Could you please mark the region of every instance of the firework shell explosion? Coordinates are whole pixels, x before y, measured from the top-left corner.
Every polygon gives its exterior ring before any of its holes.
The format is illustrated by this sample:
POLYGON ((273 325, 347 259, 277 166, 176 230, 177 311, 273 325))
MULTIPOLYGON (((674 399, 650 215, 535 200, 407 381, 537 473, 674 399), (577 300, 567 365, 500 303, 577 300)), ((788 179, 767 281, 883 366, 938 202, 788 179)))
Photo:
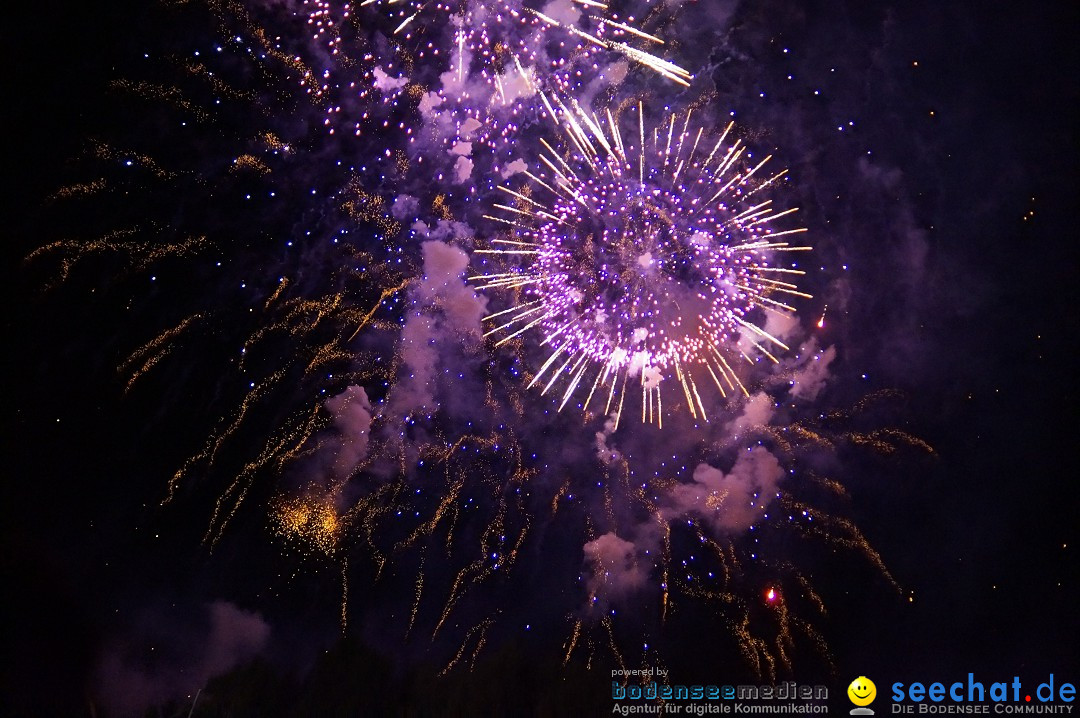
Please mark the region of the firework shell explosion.
MULTIPOLYGON (((508 102, 505 86, 511 62, 522 80, 541 75, 540 83, 555 82, 557 87, 567 88, 575 85, 574 75, 581 73, 575 65, 575 56, 593 61, 594 71, 596 55, 605 52, 620 55, 680 85, 688 86, 692 76, 687 70, 635 44, 640 43, 652 48, 665 45, 662 39, 636 26, 633 15, 623 20, 604 3, 587 0, 548 3, 540 7, 520 2, 402 2, 398 0, 365 0, 360 5, 384 8, 397 23, 392 32, 406 43, 414 40, 410 27, 415 21, 428 26, 436 22, 452 28, 454 57, 452 70, 461 84, 466 73, 474 72, 497 89, 499 102, 508 102)), ((330 3, 319 3, 311 21, 321 27, 324 23, 320 16, 328 14, 330 3)), ((439 56, 440 46, 429 42, 424 49, 433 56, 439 56)))
MULTIPOLYGON (((624 79, 633 67, 686 87, 693 76, 688 71, 654 53, 666 45, 660 37, 644 30, 633 16, 622 18, 602 2, 567 0, 538 6, 517 2, 411 2, 371 0, 356 4, 309 1, 295 14, 306 19, 316 53, 307 48, 297 49, 323 63, 323 72, 306 77, 307 91, 326 99, 324 124, 331 134, 340 130, 360 135, 370 110, 350 111, 358 98, 364 98, 374 87, 386 104, 405 100, 417 105, 424 118, 429 140, 436 139, 458 158, 450 176, 459 177, 473 165, 472 147, 483 147, 499 161, 511 162, 522 123, 535 119, 538 93, 544 89, 575 94, 624 79), (363 55, 366 76, 358 81, 356 47, 370 47, 366 42, 357 42, 356 28, 378 26, 384 34, 375 44, 389 49, 380 58, 370 53, 363 55)), ((646 8, 650 26, 662 26, 668 13, 662 2, 657 8, 646 8)), ((414 144, 413 126, 398 125, 414 144)))
MULTIPOLYGON (((713 143, 702 128, 690 131, 691 110, 646 132, 642 105, 638 105, 637 143, 626 142, 610 110, 605 122, 573 103, 573 112, 559 101, 559 115, 573 149, 568 163, 546 143, 540 174, 525 173, 534 184, 532 196, 501 186, 515 204, 494 205, 512 219, 489 217, 513 228, 512 238, 492 241, 497 248, 477 252, 527 258, 530 264, 512 271, 474 276, 482 288, 520 289, 521 303, 486 317, 499 323, 485 334, 508 333, 500 345, 536 326, 551 352, 529 384, 541 383, 546 394, 566 372, 567 379, 559 407, 567 405, 590 367, 597 367, 582 408, 587 411, 599 389, 606 415, 614 410, 615 429, 622 416, 628 376, 633 375, 641 387, 641 419, 663 424, 663 380, 672 376, 692 416, 709 420, 692 368, 706 373, 723 397, 730 391, 750 395, 728 359, 754 364, 742 346, 778 364, 773 352, 789 348, 754 321, 753 313, 776 312, 786 319, 795 309, 775 296, 812 298, 788 281, 805 272, 773 263, 773 256, 806 249, 786 241, 804 229, 776 229, 772 222, 796 210, 775 211, 766 192, 786 171, 755 180, 771 157, 746 165, 752 156, 738 139, 726 144, 732 124, 713 143)), ((543 94, 552 117, 556 112, 543 94)))
POLYGON ((564 667, 661 665, 680 660, 669 648, 694 635, 704 657, 737 658, 746 674, 775 679, 799 661, 829 666, 829 651, 817 624, 827 612, 805 557, 842 551, 860 557, 882 584, 897 587, 878 554, 841 511, 846 490, 833 474, 841 451, 933 450, 901 429, 866 427, 861 417, 890 396, 875 394, 842 411, 815 406, 836 349, 822 347, 794 315, 800 229, 771 198, 788 176, 771 170, 707 104, 648 119, 639 93, 621 103, 599 102, 581 68, 633 59, 640 69, 627 83, 690 81, 690 74, 601 34, 601 27, 659 47, 654 35, 590 2, 566 3, 595 33, 517 4, 367 3, 345 9, 313 2, 301 9, 222 3, 174 7, 180 26, 211 27, 216 37, 192 52, 186 42, 165 42, 134 78, 116 81, 117 102, 139 108, 139 131, 91 141, 77 178, 51 199, 95 219, 34 251, 26 263, 52 292, 91 290, 120 300, 129 327, 156 327, 140 336, 119 332, 121 389, 134 401, 163 381, 201 398, 184 456, 159 493, 166 507, 203 516, 205 546, 233 555, 273 534, 284 571, 268 571, 266 595, 281 601, 305 582, 330 584, 340 610, 340 625, 448 674, 476 666, 489 646, 507 646, 528 629, 564 667), (503 52, 531 78, 533 91, 518 98, 522 125, 449 120, 436 111, 443 96, 467 107, 461 84, 502 84, 503 52), (502 148, 485 165, 461 137, 484 125, 502 148), (544 39, 557 30, 574 41, 560 75, 535 53, 566 40, 544 39), (641 423, 620 421, 630 395, 640 402, 641 423), (473 62, 436 63, 469 49, 473 62))

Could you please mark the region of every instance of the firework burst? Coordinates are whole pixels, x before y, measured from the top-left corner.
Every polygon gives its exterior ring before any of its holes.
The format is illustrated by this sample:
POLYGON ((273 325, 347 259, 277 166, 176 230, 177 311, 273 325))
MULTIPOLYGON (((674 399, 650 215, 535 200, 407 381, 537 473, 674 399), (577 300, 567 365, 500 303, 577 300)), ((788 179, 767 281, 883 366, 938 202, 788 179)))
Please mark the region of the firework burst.
POLYGON ((777 261, 788 253, 811 249, 791 242, 804 228, 782 229, 779 222, 797 210, 775 208, 767 193, 788 171, 768 175, 764 169, 772 156, 757 160, 728 125, 716 140, 690 125, 692 110, 646 130, 643 108, 639 102, 635 137, 625 136, 610 110, 602 118, 572 102, 570 107, 541 95, 552 117, 557 117, 567 141, 562 153, 544 141, 543 169, 526 173, 531 183, 516 190, 502 185, 509 202, 494 204, 500 214, 487 217, 510 228, 508 237, 496 239, 477 254, 528 260, 503 271, 473 275, 479 288, 515 290, 517 304, 489 316, 489 335, 502 334, 500 345, 536 327, 549 354, 530 382, 546 392, 560 385, 560 411, 582 387, 586 412, 595 400, 605 414, 615 411, 616 428, 622 415, 630 377, 641 387, 641 420, 662 424, 666 384, 679 388, 666 391, 668 407, 683 400, 694 419, 709 420, 699 387, 703 376, 725 396, 734 391, 749 395, 734 362, 756 363, 751 354, 777 363, 776 353, 789 347, 764 328, 767 313, 793 314, 790 297, 810 298, 791 281, 804 273, 777 261))
MULTIPOLYGON (((418 25, 447 25, 452 28, 454 57, 452 71, 462 80, 473 64, 486 81, 494 85, 502 101, 507 102, 504 85, 512 71, 528 82, 540 71, 545 79, 566 90, 577 84, 578 69, 574 62, 574 56, 594 58, 598 52, 614 52, 685 87, 693 77, 689 71, 643 48, 658 48, 665 44, 661 38, 638 27, 633 16, 623 18, 610 11, 607 3, 584 0, 549 4, 542 10, 519 0, 504 0, 486 3, 464 0, 444 2, 404 2, 400 0, 365 0, 359 5, 384 7, 395 23, 392 34, 405 43, 415 42, 418 25), (550 46, 554 50, 546 59, 544 49, 550 46)), ((429 42, 417 56, 446 54, 446 49, 429 42)), ((330 2, 313 3, 319 15, 326 13, 330 2)))

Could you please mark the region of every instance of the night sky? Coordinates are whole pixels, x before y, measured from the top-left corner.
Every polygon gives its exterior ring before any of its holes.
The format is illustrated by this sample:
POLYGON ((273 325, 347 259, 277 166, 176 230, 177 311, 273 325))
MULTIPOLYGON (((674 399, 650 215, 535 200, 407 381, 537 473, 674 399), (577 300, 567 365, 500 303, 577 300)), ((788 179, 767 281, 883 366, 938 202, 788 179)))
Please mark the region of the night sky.
POLYGON ((1077 240, 1078 13, 1069 3, 698 1, 641 13, 641 24, 668 40, 660 54, 695 74, 688 89, 606 52, 594 60, 620 81, 575 80, 574 94, 599 109, 643 98, 652 120, 691 106, 709 133, 734 119, 747 142, 791 170, 774 200, 798 211, 810 252, 788 355, 746 371, 749 399, 706 398, 712 422, 694 421, 674 387, 663 430, 630 417, 614 432, 603 414, 525 386, 547 357, 536 334, 500 347, 478 332, 480 314, 508 308, 508 293, 476 291, 459 277, 502 228, 486 218, 511 159, 538 166, 539 136, 557 137, 534 97, 511 122, 494 110, 464 164, 451 127, 493 90, 481 77, 505 62, 474 57, 469 80, 452 89, 445 58, 420 47, 446 44, 449 24, 418 16, 412 40, 402 39, 386 9, 364 8, 344 23, 338 56, 311 34, 302 2, 73 5, 60 11, 21 6, 7 22, 9 108, 5 443, 2 715, 185 715, 201 690, 193 715, 608 715, 611 668, 664 666, 676 682, 825 683, 844 712, 843 688, 859 674, 878 682, 951 680, 973 672, 990 680, 1080 680, 1077 548, 1077 240), (685 490, 710 478, 783 495, 759 510, 706 515, 685 490), (305 67, 328 70, 323 91, 299 83, 305 67))

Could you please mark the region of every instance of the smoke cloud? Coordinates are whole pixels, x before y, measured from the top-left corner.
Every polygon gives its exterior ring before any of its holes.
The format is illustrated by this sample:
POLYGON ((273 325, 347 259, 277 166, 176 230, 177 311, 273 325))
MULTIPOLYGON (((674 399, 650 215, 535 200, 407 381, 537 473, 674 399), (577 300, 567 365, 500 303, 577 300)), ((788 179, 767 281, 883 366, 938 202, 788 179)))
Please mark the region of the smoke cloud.
POLYGON ((135 626, 125 638, 112 644, 100 658, 97 673, 97 691, 110 716, 138 716, 149 707, 173 699, 191 699, 212 678, 226 672, 259 654, 265 647, 270 636, 270 627, 258 613, 246 611, 226 601, 215 601, 206 605, 199 621, 179 621, 163 609, 148 611, 138 618, 135 626))
MULTIPOLYGON (((407 374, 395 384, 391 399, 392 408, 403 415, 416 411, 432 412, 439 407, 434 395, 434 381, 440 357, 439 347, 450 342, 456 343, 463 338, 473 342, 478 341, 481 333, 481 319, 486 309, 487 298, 479 295, 465 283, 463 276, 470 259, 464 251, 432 238, 422 244, 424 275, 412 292, 413 306, 402 331, 400 352, 407 374)), ((459 226, 440 221, 435 236, 458 232, 459 226)))
POLYGON ((327 401, 326 406, 333 416, 333 423, 341 435, 341 440, 336 446, 337 454, 334 460, 333 469, 334 478, 341 479, 348 478, 362 461, 366 458, 372 418, 372 409, 365 390, 358 386, 350 386, 343 392, 327 401))
POLYGON ((741 452, 728 474, 703 462, 694 469, 693 482, 678 484, 669 495, 661 511, 664 518, 669 520, 690 516, 700 517, 717 533, 734 533, 744 531, 764 515, 767 505, 776 496, 778 484, 784 473, 776 457, 764 448, 756 446, 749 451, 741 452))
POLYGON ((592 602, 606 606, 609 600, 621 598, 643 586, 648 579, 649 569, 638 557, 639 551, 635 544, 619 537, 614 533, 607 533, 584 545, 585 564, 589 572, 586 584, 592 602))

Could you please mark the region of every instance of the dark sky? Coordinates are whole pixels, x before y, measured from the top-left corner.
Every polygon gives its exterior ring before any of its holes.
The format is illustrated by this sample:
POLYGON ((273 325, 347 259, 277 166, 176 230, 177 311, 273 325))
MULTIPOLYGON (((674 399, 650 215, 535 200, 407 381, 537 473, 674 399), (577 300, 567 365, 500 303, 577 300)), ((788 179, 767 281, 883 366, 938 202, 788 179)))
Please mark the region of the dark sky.
MULTIPOLYGON (((818 624, 836 664, 829 690, 862 673, 890 681, 939 680, 965 675, 1080 678, 1075 460, 1078 249, 1073 218, 1077 194, 1077 12, 1069 3, 886 2, 714 3, 704 0, 687 10, 677 47, 709 67, 720 105, 735 107, 742 125, 769 128, 768 140, 784 148, 824 272, 810 283, 836 316, 820 339, 839 350, 826 400, 847 407, 869 392, 890 389, 898 398, 848 429, 888 425, 925 439, 935 453, 905 450, 883 459, 846 447, 827 460, 851 495, 834 507, 858 525, 903 590, 895 592, 857 554, 812 553, 780 543, 773 549, 804 563, 831 609, 818 624)), ((47 274, 22 258, 49 242, 133 216, 233 236, 226 276, 272 289, 281 270, 310 292, 324 291, 327 254, 288 255, 266 237, 332 226, 324 207, 301 204, 310 185, 339 183, 337 170, 318 172, 340 145, 310 146, 313 159, 277 186, 290 204, 253 214, 221 196, 243 190, 242 183, 206 174, 179 197, 160 190, 75 205, 46 199, 91 163, 85 149, 100 137, 155 149, 155 156, 199 163, 264 115, 240 108, 192 136, 107 89, 112 80, 136 76, 142 53, 214 42, 206 26, 164 26, 159 10, 112 3, 44 11, 24 6, 6 23, 9 112, 7 377, 2 529, 6 617, 0 711, 3 715, 89 715, 123 692, 162 704, 202 685, 158 671, 148 686, 135 686, 131 666, 166 666, 201 677, 223 673, 258 657, 268 675, 319 705, 320 686, 338 686, 341 704, 377 711, 417 702, 411 692, 446 663, 435 648, 406 644, 380 616, 406 614, 413 589, 407 566, 375 586, 373 569, 358 558, 350 575, 350 638, 339 639, 340 578, 335 568, 289 554, 268 534, 264 511, 243 512, 212 554, 202 540, 221 475, 199 482, 168 507, 159 507, 167 481, 237 396, 216 372, 251 329, 241 310, 226 312, 195 346, 139 390, 125 394, 118 360, 198 306, 241 307, 246 295, 181 260, 132 272, 110 257, 93 260, 66 285, 44 292, 47 274), (385 670, 381 704, 356 698, 385 670), (184 277, 164 289, 147 289, 146 275, 184 277)), ((575 665, 560 670, 564 628, 557 618, 538 618, 538 636, 493 630, 491 657, 437 685, 438 705, 499 712, 510 704, 476 698, 478 682, 521 681, 524 705, 606 710, 603 674, 575 665)), ((568 599, 560 578, 581 571, 581 543, 555 534, 529 551, 540 566, 462 607, 463 621, 477 620, 488 602, 522 621, 568 599)), ((687 681, 742 674, 723 651, 708 652, 692 626, 717 626, 697 607, 658 640, 687 681)), ((558 447, 571 422, 545 418, 516 429, 521 445, 574 475, 598 470, 558 447)), ((622 448, 643 458, 684 442, 629 433, 622 448)), ((239 440, 256 447, 289 407, 259 418, 239 440)), ((802 650, 790 676, 810 682, 829 672, 802 650)), ((266 105, 297 116, 266 123, 305 136, 296 103, 266 105)), ((465 434, 453 407, 429 429, 465 434)), ((390 198, 427 182, 414 179, 380 188, 390 198)), ((259 484, 250 502, 265 507, 274 491, 259 484)), ((433 585, 454 578, 450 568, 429 568, 433 585)), ((410 267, 426 266, 412 241, 410 267)), ((419 621, 438 620, 438 606, 423 611, 419 621)), ((581 450, 591 461, 592 427, 581 450)))

